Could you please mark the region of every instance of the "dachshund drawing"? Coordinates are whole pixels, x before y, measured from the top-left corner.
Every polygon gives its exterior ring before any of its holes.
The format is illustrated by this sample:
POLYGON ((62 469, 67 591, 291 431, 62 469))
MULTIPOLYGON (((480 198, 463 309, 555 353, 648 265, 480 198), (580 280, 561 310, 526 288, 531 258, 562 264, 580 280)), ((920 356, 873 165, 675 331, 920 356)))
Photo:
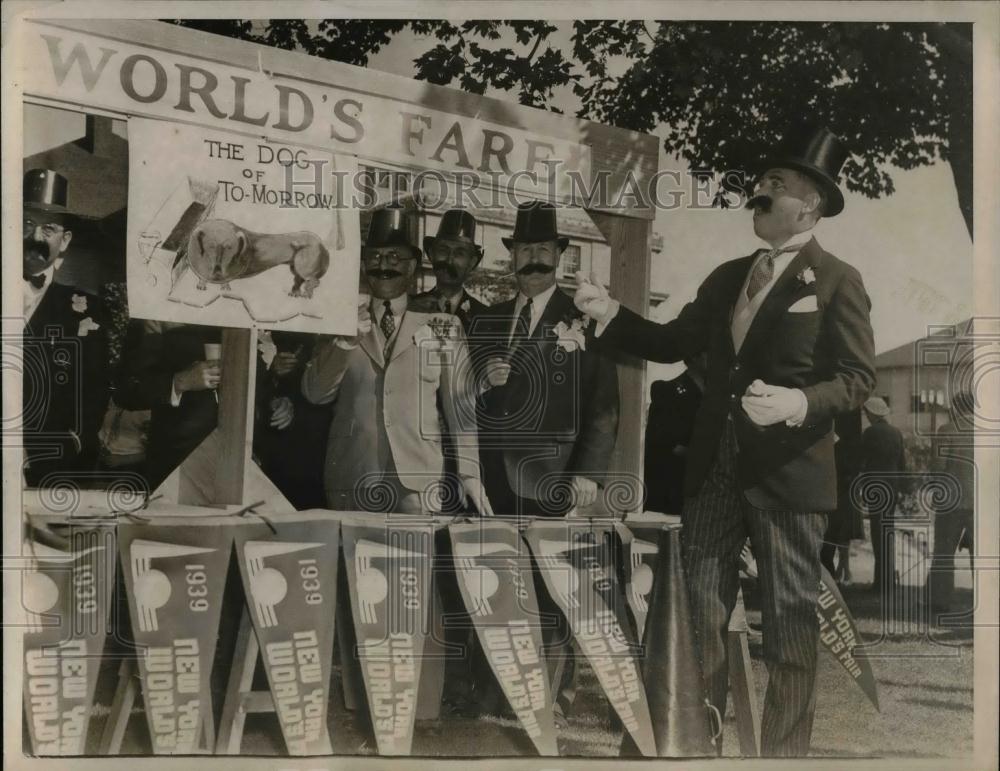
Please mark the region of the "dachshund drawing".
POLYGON ((251 277, 279 265, 288 265, 293 275, 293 283, 289 295, 311 298, 319 280, 328 270, 330 259, 328 250, 316 234, 307 230, 281 234, 266 234, 250 231, 227 220, 213 219, 204 221, 193 230, 189 239, 187 253, 189 265, 199 280, 196 288, 205 290, 208 283, 219 284, 225 289, 230 289, 231 280, 251 277))

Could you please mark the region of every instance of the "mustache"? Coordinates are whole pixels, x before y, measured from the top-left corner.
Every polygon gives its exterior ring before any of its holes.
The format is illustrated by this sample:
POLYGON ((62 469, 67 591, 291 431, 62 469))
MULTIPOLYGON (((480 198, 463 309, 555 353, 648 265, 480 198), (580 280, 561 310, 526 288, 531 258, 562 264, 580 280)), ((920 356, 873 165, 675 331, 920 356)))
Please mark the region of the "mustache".
POLYGON ((553 272, 555 270, 554 266, 542 263, 528 263, 520 269, 516 271, 518 275, 522 275, 525 276, 537 273, 546 274, 553 272))
POLYGON ((458 278, 458 273, 454 266, 450 262, 444 261, 437 261, 432 263, 432 267, 435 272, 445 272, 449 277, 454 279, 458 278))
POLYGON ((366 271, 366 275, 371 278, 382 279, 386 280, 400 277, 403 275, 400 271, 389 269, 371 269, 366 271))
POLYGON ((746 205, 746 209, 753 209, 762 211, 763 213, 767 213, 770 211, 773 204, 773 199, 767 195, 756 195, 749 199, 746 205))
POLYGON ((47 259, 51 256, 49 244, 44 241, 38 241, 33 238, 25 238, 23 241, 23 254, 30 256, 35 256, 47 259))

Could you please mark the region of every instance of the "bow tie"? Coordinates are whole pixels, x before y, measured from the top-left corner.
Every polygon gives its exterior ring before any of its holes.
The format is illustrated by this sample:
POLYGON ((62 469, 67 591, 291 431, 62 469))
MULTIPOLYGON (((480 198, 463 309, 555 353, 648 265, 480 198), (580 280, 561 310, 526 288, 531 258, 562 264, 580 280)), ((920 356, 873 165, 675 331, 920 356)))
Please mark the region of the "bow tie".
POLYGON ((45 273, 40 273, 40 274, 28 276, 24 276, 24 279, 30 283, 35 289, 41 289, 44 287, 47 277, 45 273))

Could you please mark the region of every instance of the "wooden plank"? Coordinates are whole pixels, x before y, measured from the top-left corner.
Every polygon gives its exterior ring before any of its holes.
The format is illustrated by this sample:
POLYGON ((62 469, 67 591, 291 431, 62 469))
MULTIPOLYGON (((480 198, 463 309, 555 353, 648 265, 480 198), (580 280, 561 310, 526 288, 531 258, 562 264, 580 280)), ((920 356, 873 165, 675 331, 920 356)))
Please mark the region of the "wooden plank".
MULTIPOLYGON (((589 211, 592 220, 605 237, 611 252, 610 293, 622 303, 645 317, 649 304, 650 258, 649 242, 651 231, 651 222, 598 212, 589 211)), ((642 462, 645 394, 645 362, 632 356, 618 356, 618 368, 620 399, 620 415, 616 445, 609 468, 609 473, 632 482, 637 507, 643 478, 642 462)))
POLYGON ((735 631, 729 630, 727 634, 730 692, 732 699, 738 734, 741 754, 746 757, 759 757, 760 718, 756 700, 756 690, 754 683, 746 631, 735 631))
POLYGON ((124 658, 121 663, 118 672, 118 681, 105 725, 99 742, 98 753, 102 755, 119 755, 131 712, 138 690, 138 675, 134 659, 124 658))
POLYGON ((225 450, 219 456, 215 484, 214 504, 246 504, 244 497, 244 482, 245 470, 250 460, 252 451, 256 362, 254 340, 257 333, 248 329, 224 329, 222 337, 222 379, 219 389, 218 432, 221 445, 225 450))
POLYGON ((244 704, 245 694, 250 692, 259 652, 259 647, 248 611, 245 607, 241 618, 230 672, 222 707, 215 749, 216 754, 236 755, 240 753, 243 730, 247 713, 244 704))

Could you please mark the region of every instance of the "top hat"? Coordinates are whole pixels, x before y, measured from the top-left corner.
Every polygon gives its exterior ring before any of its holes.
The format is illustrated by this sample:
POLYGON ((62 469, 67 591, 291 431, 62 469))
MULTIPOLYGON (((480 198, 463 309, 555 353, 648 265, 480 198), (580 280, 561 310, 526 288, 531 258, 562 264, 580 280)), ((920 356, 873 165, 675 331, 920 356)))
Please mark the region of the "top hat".
POLYGON ((842 140, 825 127, 804 126, 787 132, 777 151, 761 163, 758 173, 762 173, 770 168, 789 168, 806 174, 818 185, 825 195, 826 201, 823 216, 831 217, 840 213, 844 207, 844 197, 837 184, 837 178, 849 152, 842 140))
POLYGON ((386 207, 373 212, 365 241, 365 248, 371 248, 395 246, 404 246, 413 249, 417 257, 421 257, 421 250, 410 241, 409 234, 411 227, 411 214, 405 209, 398 207, 386 207))
POLYGON ((50 215, 57 215, 66 222, 76 218, 67 207, 68 189, 68 182, 66 178, 55 171, 44 169, 32 169, 25 173, 23 180, 23 204, 26 211, 43 212, 50 215))
POLYGON ((560 252, 564 250, 568 244, 569 238, 558 235, 555 209, 549 202, 533 201, 518 206, 514 232, 511 237, 502 237, 503 245, 509 249, 515 243, 534 243, 553 240, 557 241, 560 252))
POLYGON ((444 239, 469 244, 481 258, 483 250, 481 246, 477 245, 475 239, 477 220, 473 215, 463 209, 452 209, 445 212, 440 221, 436 236, 425 236, 423 240, 424 251, 430 253, 435 242, 439 239, 444 239))
POLYGON ((877 417, 884 417, 890 414, 890 409, 887 403, 881 397, 873 396, 866 401, 863 406, 866 412, 877 417))

